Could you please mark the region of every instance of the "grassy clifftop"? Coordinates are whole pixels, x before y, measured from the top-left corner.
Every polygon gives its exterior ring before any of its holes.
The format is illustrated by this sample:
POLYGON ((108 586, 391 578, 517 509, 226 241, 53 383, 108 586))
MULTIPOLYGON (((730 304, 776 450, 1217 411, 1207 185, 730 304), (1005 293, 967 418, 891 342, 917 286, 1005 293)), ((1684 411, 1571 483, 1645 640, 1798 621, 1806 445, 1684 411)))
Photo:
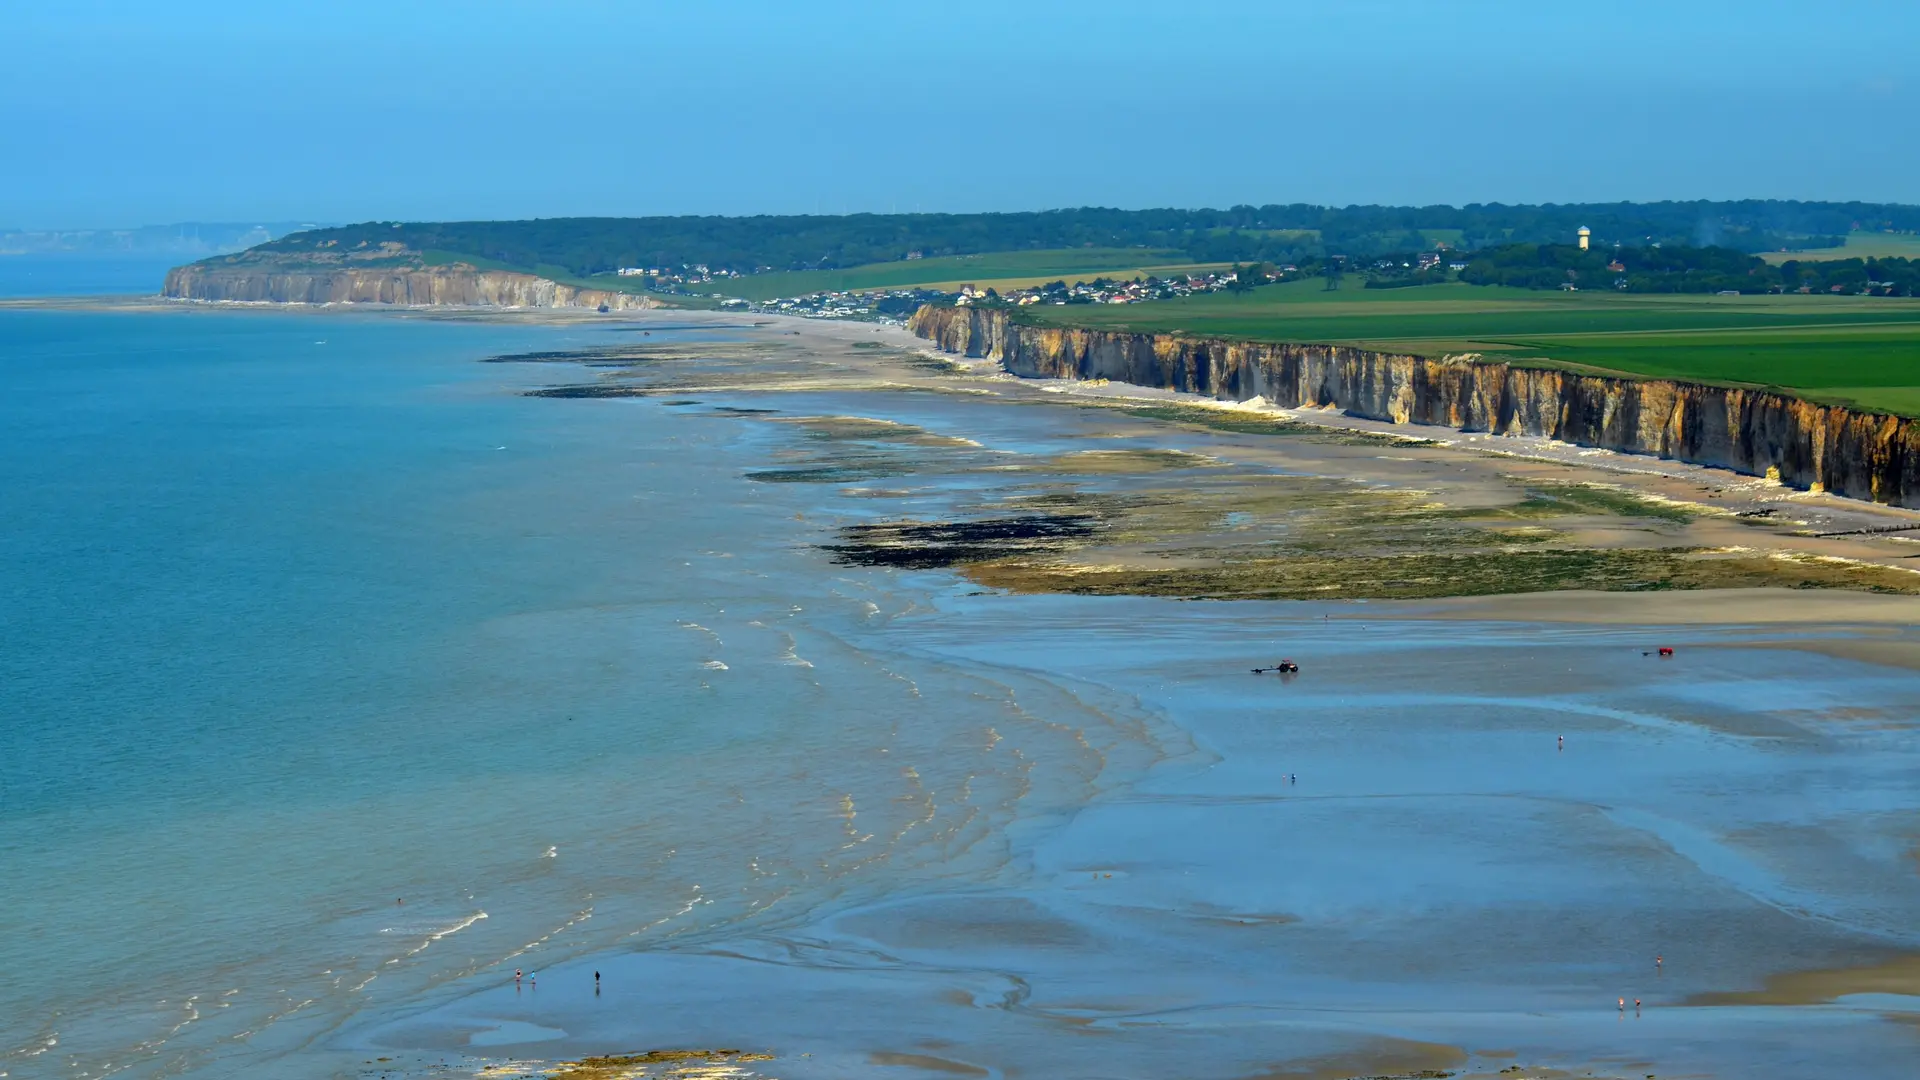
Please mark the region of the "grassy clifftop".
POLYGON ((1564 293, 1453 284, 1370 291, 1354 282, 1331 292, 1316 280, 1261 287, 1243 295, 1217 294, 1126 305, 1033 306, 1020 310, 1020 320, 1050 325, 1149 332, 1173 332, 1271 342, 1345 344, 1387 352, 1434 356, 1463 353, 1606 373, 1785 388, 1808 399, 1920 417, 1920 300, 1907 298, 1791 295, 1740 296, 1619 294, 1605 291, 1564 293))

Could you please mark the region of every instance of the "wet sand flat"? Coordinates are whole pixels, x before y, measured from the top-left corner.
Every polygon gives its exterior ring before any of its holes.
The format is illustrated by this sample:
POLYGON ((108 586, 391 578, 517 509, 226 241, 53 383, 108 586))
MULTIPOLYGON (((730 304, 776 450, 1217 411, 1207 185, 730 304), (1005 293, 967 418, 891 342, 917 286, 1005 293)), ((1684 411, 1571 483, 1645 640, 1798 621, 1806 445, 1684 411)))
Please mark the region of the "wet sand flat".
MULTIPOLYGON (((1713 631, 1669 663, 1641 658, 1636 629, 1459 623, 1439 642, 1419 620, 1333 621, 1280 605, 1184 606, 1161 601, 1009 598, 950 596, 936 613, 892 623, 888 635, 966 661, 1036 671, 1125 691, 1168 722, 1167 760, 1134 784, 1014 825, 1004 880, 925 887, 814 913, 794 926, 719 933, 667 949, 594 957, 545 974, 539 998, 488 989, 446 1010, 466 1024, 518 1019, 569 1032, 554 1048, 758 1040, 777 1055, 768 1075, 829 1077, 876 1067, 1014 1075, 1372 1076, 1438 1070, 1489 1076, 1517 1062, 1582 1075, 1797 1076, 1832 1065, 1866 1077, 1902 1075, 1913 1035, 1883 999, 1821 1006, 1849 994, 1910 994, 1910 971, 1870 967, 1911 935, 1907 918, 1920 898, 1906 844, 1920 807, 1903 780, 1920 761, 1912 740, 1827 715, 1869 706, 1895 713, 1920 707, 1920 692, 1906 675, 1808 653, 1793 683, 1769 679, 1774 655, 1713 631), (1304 662, 1292 681, 1245 673, 1254 662, 1283 649, 1304 662), (616 981, 595 998, 580 977, 590 963, 616 981)), ((372 1035, 373 1046, 412 1046, 404 1022, 372 1035)))
MULTIPOLYGON (((925 605, 854 631, 849 641, 1034 680, 1138 719, 1155 763, 1124 781, 1032 797, 985 843, 1005 852, 996 874, 926 879, 551 967, 537 997, 494 984, 352 1036, 370 1050, 459 1050, 431 1033, 524 1021, 566 1034, 522 1048, 528 1068, 568 1055, 703 1044, 765 1048, 756 1075, 1249 1077, 1468 1076, 1906 1076, 1919 1000, 1907 976, 1920 891, 1912 850, 1920 829, 1920 745, 1902 718, 1920 715, 1920 686, 1905 665, 1920 599, 1907 593, 1900 540, 1823 535, 1900 514, 1681 470, 1502 455, 1365 431, 1244 430, 1006 383, 985 371, 910 363, 912 344, 839 326, 815 343, 804 333, 764 369, 748 356, 696 374, 633 371, 602 377, 613 395, 669 399, 693 421, 782 429, 751 481, 812 499, 795 530, 835 562, 856 594, 873 575, 927 589, 925 605), (1590 590, 1576 576, 1540 592, 1370 603, 1361 576, 1320 599, 1194 604, 1169 596, 1061 595, 1075 573, 1242 566, 1261 549, 1325 558, 1501 557, 1539 547, 1756 559, 1789 588, 1590 590), (1033 587, 979 589, 1011 543, 1033 587), (1251 674, 1283 656, 1302 665, 1294 678, 1251 674)), ((902 722, 938 725, 939 701, 902 722)))
MULTIPOLYGON (((1825 625, 1876 627, 1902 627, 1920 624, 1920 598, 1837 591, 1788 591, 1777 589, 1726 589, 1704 592, 1633 594, 1578 591, 1455 598, 1404 605, 1380 616, 1384 618, 1501 620, 1622 626, 1825 625)), ((1864 658, 1876 642, 1851 640, 1817 645, 1821 649, 1846 649, 1864 658)), ((1891 653, 1875 658, 1878 663, 1892 658, 1891 653)))
MULTIPOLYGON (((1768 977, 1759 990, 1706 993, 1693 998, 1694 1005, 1809 1005, 1830 1003, 1857 995, 1889 995, 1908 998, 1920 998, 1920 955, 1909 954, 1855 967, 1824 970, 1786 972, 1768 977)), ((1908 1023, 1920 1019, 1920 1013, 1906 1017, 1908 1023)))

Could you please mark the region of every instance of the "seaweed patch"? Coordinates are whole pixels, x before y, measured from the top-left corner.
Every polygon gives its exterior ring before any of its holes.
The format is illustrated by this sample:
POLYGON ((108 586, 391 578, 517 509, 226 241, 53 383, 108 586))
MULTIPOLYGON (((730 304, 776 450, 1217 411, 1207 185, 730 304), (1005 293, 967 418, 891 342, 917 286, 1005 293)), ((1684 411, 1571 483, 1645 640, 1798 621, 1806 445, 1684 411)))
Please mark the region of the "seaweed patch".
POLYGON ((888 522, 847 526, 840 530, 843 543, 821 546, 840 564, 918 569, 934 569, 1010 557, 1061 552, 1080 545, 1097 535, 1106 526, 1096 515, 1027 515, 954 522, 888 522))

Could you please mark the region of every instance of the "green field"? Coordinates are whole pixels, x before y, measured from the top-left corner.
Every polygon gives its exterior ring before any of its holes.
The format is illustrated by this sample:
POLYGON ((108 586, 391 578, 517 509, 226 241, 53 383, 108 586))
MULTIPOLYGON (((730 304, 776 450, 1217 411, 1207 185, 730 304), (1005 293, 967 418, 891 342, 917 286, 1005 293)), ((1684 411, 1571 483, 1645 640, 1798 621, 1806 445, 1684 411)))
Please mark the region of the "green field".
POLYGON ((1905 233, 1890 233, 1861 231, 1848 234, 1845 246, 1790 252, 1765 252, 1761 257, 1774 266, 1790 260, 1809 261, 1825 261, 1853 258, 1920 258, 1920 235, 1905 233))
POLYGON ((1181 252, 1140 248, 1085 248, 994 253, 885 262, 834 270, 770 272, 702 284, 695 288, 756 301, 761 301, 822 292, 941 286, 956 290, 963 283, 1005 289, 1054 280, 1091 280, 1097 277, 1132 278, 1151 273, 1185 272, 1195 267, 1181 252))
POLYGON ((1432 356, 1472 352, 1524 363, 1606 373, 1785 388, 1805 398, 1920 416, 1920 299, 1786 295, 1728 296, 1545 292, 1454 284, 1366 291, 1355 282, 1330 293, 1316 280, 1263 287, 1245 296, 1215 294, 1133 305, 1051 306, 1024 309, 1020 318, 1051 324, 1145 331, 1170 331, 1267 341, 1343 344, 1432 356))

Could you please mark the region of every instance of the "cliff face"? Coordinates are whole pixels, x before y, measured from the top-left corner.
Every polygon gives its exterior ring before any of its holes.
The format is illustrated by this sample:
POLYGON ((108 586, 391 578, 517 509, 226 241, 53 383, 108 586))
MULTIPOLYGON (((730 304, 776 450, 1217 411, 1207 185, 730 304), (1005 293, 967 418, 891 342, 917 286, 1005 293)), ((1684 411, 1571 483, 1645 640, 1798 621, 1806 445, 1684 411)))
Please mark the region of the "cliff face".
POLYGON ((543 308, 640 309, 656 306, 649 297, 627 293, 577 288, 527 274, 456 267, 408 268, 326 268, 283 270, 268 267, 224 268, 194 264, 169 270, 163 290, 164 296, 184 299, 318 304, 337 303, 543 308))
POLYGON ((1279 406, 1336 408, 1365 418, 1511 435, 1547 436, 1564 442, 1660 457, 1763 476, 1773 471, 1790 485, 1902 506, 1920 506, 1920 434, 1909 419, 1814 404, 1774 392, 1671 381, 1597 377, 1478 361, 1426 358, 1335 346, 1251 343, 1170 335, 1036 327, 1013 324, 1005 310, 927 306, 910 318, 909 329, 947 351, 998 360, 1013 374, 1029 377, 1107 379, 1237 401, 1259 396, 1279 406))

